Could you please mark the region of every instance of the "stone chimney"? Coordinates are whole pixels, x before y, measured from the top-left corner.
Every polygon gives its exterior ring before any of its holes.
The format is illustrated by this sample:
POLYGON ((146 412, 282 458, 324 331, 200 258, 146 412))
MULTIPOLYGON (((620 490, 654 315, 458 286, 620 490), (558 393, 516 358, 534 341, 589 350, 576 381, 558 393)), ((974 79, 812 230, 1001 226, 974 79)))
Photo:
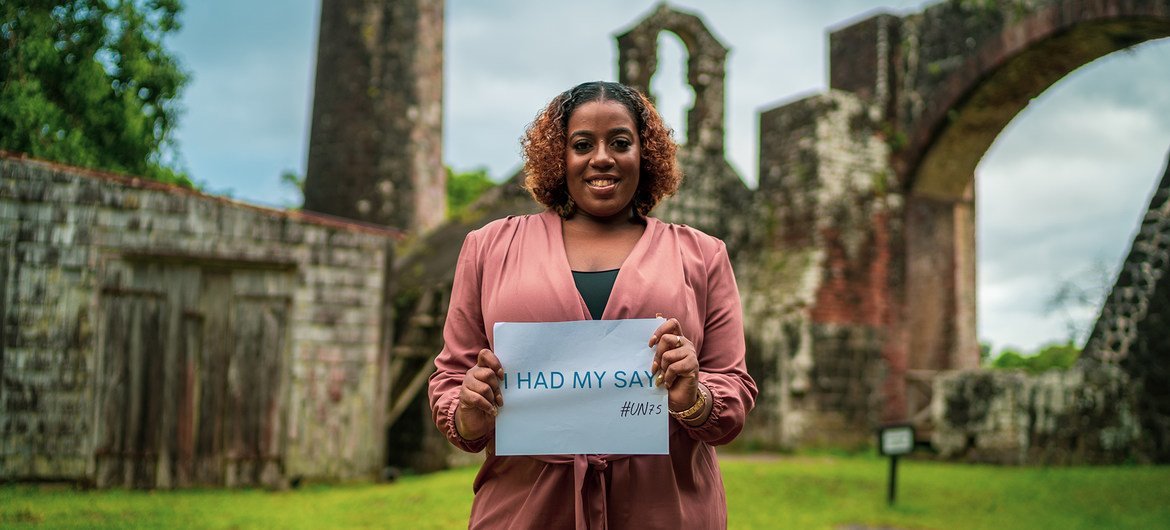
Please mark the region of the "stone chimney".
POLYGON ((427 231, 443 221, 445 214, 446 176, 441 157, 443 0, 322 0, 314 101, 304 193, 306 210, 388 226, 415 233, 427 231))

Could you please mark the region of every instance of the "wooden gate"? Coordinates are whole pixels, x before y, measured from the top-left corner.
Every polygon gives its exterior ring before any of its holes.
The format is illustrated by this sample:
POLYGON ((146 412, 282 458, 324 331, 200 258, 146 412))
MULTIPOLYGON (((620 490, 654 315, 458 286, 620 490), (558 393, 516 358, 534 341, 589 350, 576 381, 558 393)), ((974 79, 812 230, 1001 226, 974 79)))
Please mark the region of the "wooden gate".
POLYGON ((233 268, 220 265, 198 266, 142 260, 127 262, 100 293, 93 477, 99 487, 171 488, 192 485, 276 485, 283 479, 284 429, 287 415, 288 361, 288 332, 293 276, 290 270, 279 268, 233 268))

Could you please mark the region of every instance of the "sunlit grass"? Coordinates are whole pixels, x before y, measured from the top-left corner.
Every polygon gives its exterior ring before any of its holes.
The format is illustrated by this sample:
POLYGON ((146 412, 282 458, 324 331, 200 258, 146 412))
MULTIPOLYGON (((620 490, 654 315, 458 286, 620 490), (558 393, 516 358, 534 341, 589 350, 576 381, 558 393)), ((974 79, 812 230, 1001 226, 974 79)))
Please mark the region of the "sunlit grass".
POLYGON ((768 462, 732 459, 723 462, 732 528, 833 528, 850 525, 923 529, 1033 529, 1170 528, 1170 467, 1017 468, 967 465, 905 460, 899 461, 897 501, 893 507, 886 505, 889 459, 865 458, 804 457, 768 462))
MULTIPOLYGON (((888 460, 865 456, 825 456, 785 457, 726 457, 722 460, 732 528, 771 528, 830 529, 850 525, 913 529, 1170 528, 1170 467, 1010 468, 902 460, 899 466, 898 502, 891 508, 886 503, 888 460)), ((475 469, 460 469, 426 476, 408 476, 391 485, 313 485, 283 493, 258 490, 192 490, 172 492, 78 491, 66 486, 0 486, 0 528, 416 528, 427 529, 466 528, 475 469)))

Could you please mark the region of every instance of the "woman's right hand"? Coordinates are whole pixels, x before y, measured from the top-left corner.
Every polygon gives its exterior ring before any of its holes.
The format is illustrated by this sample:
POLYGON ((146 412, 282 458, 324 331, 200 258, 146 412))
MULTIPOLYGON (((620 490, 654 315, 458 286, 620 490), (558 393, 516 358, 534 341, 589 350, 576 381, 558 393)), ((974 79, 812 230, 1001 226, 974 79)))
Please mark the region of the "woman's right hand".
POLYGON ((491 350, 485 348, 480 351, 475 366, 466 372, 460 389, 459 402, 455 414, 456 428, 460 436, 467 440, 473 440, 483 437, 494 427, 495 418, 498 413, 498 407, 503 405, 503 399, 500 390, 500 381, 503 377, 503 370, 498 359, 491 350))

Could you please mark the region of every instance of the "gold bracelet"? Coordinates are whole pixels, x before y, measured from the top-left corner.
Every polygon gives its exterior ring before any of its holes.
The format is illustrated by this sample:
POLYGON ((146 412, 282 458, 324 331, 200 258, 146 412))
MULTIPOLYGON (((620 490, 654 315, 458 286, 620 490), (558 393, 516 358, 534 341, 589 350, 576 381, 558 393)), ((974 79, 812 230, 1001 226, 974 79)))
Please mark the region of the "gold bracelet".
POLYGON ((706 403, 706 395, 701 384, 697 388, 699 396, 694 404, 686 410, 678 412, 668 410, 669 414, 673 417, 680 420, 687 421, 694 420, 704 407, 706 403))

